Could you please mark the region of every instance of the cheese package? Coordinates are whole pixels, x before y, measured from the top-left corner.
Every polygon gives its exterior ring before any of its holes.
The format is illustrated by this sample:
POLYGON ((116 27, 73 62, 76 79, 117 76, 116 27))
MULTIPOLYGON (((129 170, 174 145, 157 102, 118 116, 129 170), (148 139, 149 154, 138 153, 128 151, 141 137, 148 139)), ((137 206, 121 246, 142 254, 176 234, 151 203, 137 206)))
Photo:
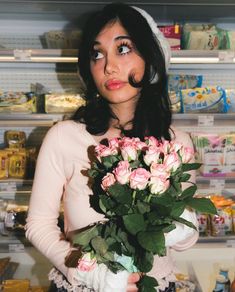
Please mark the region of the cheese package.
POLYGON ((34 93, 16 92, 11 91, 5 92, 0 91, 0 112, 12 113, 16 112, 17 113, 31 113, 36 112, 36 97, 34 93))
POLYGON ((203 76, 201 75, 197 75, 179 74, 169 74, 168 77, 168 91, 173 91, 177 92, 184 89, 191 89, 197 87, 201 87, 203 79, 203 76))
POLYGON ((216 50, 220 49, 223 43, 223 39, 224 37, 223 33, 220 33, 220 30, 213 24, 190 24, 188 23, 183 26, 183 32, 182 43, 183 49, 194 50, 216 50))
POLYGON ((78 94, 60 93, 52 93, 50 94, 46 94, 45 97, 45 112, 48 113, 71 113, 75 111, 80 107, 84 105, 85 105, 85 101, 82 97, 82 96, 78 94))
POLYGON ((209 87, 199 87, 192 89, 184 89, 180 91, 181 103, 181 113, 198 113, 202 112, 209 113, 222 113, 227 112, 229 107, 226 99, 226 95, 225 90, 218 86, 213 86, 209 87))

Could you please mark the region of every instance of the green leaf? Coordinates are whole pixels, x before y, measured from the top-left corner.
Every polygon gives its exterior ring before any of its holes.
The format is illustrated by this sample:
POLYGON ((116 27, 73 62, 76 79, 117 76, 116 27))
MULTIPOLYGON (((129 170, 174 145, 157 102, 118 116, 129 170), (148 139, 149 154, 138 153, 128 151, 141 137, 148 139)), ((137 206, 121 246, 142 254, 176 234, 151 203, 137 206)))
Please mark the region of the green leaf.
POLYGON ((153 258, 153 253, 149 252, 146 251, 146 252, 137 259, 137 264, 136 264, 138 268, 141 272, 147 273, 148 272, 152 269, 153 265, 154 257, 153 258))
POLYGON ((179 182, 186 182, 190 179, 191 175, 188 173, 183 173, 179 178, 179 182))
POLYGON ((150 277, 150 276, 145 275, 141 277, 140 282, 139 280, 137 287, 138 285, 139 290, 137 291, 144 292, 154 292, 156 291, 156 287, 155 289, 154 287, 158 286, 158 282, 157 281, 154 277, 150 277))
POLYGON ((165 246, 165 239, 164 235, 162 231, 146 231, 142 232, 139 232, 137 235, 137 239, 139 243, 142 247, 148 251, 152 252, 161 256, 164 255, 165 255, 166 251, 165 246))
POLYGON ((136 235, 138 232, 143 231, 146 229, 146 224, 144 220, 144 218, 142 214, 129 214, 131 215, 127 215, 123 216, 123 221, 126 228, 132 235, 136 235))
POLYGON ((190 198, 185 201, 187 205, 199 212, 204 213, 213 214, 217 214, 217 210, 216 208, 210 199, 206 198, 190 198))
POLYGON ((182 200, 186 198, 193 197, 197 189, 197 186, 195 185, 193 185, 185 189, 182 193, 180 197, 181 200, 182 198, 182 200))
POLYGON ((195 170, 200 168, 202 164, 200 163, 188 163, 186 164, 182 164, 182 171, 184 172, 192 170, 195 170))
POLYGON ((172 216, 172 217, 175 221, 179 221, 178 222, 188 226, 189 227, 194 229, 197 230, 195 226, 192 222, 188 221, 181 217, 176 217, 172 216))
POLYGON ((172 207, 172 209, 170 215, 173 216, 180 216, 183 212, 186 206, 185 202, 183 201, 177 201, 179 202, 175 202, 172 207))
POLYGON ((167 226, 163 229, 164 234, 165 233, 167 233, 175 229, 176 227, 176 225, 175 224, 171 224, 167 226))
POLYGON ((88 245, 92 238, 96 237, 99 233, 98 232, 98 227, 99 226, 95 225, 91 227, 90 228, 83 231, 75 235, 74 235, 73 239, 73 243, 76 244, 83 246, 84 246, 88 245))
POLYGON ((94 249, 95 250, 97 254, 101 255, 103 258, 104 256, 107 252, 108 248, 108 246, 105 240, 100 236, 98 236, 94 237, 91 241, 91 244, 94 249))
POLYGON ((112 155, 108 156, 106 156, 101 158, 103 164, 106 169, 109 169, 113 167, 113 165, 119 161, 118 156, 112 155))
POLYGON ((109 192, 110 196, 116 200, 118 202, 122 204, 127 204, 131 205, 132 201, 132 191, 127 185, 123 185, 116 183, 109 188, 109 192))
POLYGON ((150 211, 150 207, 149 204, 148 204, 144 202, 140 202, 142 201, 138 200, 136 205, 137 205, 138 210, 141 214, 148 213, 150 211))
POLYGON ((94 178, 99 174, 99 173, 100 172, 95 169, 89 169, 88 172, 89 177, 94 178))

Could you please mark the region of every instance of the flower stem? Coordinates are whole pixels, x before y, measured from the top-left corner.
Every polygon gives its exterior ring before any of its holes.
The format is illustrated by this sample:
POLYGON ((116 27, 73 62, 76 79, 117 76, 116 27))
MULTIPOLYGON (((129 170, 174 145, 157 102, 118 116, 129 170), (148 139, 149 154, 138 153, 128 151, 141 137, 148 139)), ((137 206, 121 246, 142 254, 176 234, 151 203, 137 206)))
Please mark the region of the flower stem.
POLYGON ((136 192, 137 194, 136 190, 134 190, 132 196, 132 207, 135 203, 136 197, 136 192))

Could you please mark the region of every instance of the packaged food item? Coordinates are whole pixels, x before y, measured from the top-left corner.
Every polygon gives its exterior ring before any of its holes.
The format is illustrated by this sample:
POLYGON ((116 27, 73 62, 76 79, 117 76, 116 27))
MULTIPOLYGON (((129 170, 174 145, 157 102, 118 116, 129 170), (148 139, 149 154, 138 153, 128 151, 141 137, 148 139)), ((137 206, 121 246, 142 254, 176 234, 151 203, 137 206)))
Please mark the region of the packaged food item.
POLYGON ((194 50, 217 50, 221 48, 223 43, 223 31, 219 29, 213 24, 190 24, 188 23, 183 26, 183 32, 182 43, 183 49, 194 50))
POLYGON ((7 280, 3 281, 2 286, 3 290, 1 291, 6 292, 28 292, 29 290, 30 285, 30 281, 27 279, 9 279, 11 280, 7 280))
POLYGON ((173 113, 180 113, 181 111, 180 93, 175 91, 170 91, 169 94, 169 96, 171 104, 171 109, 173 113))
POLYGON ((210 217, 206 214, 201 213, 197 212, 196 217, 197 215, 198 225, 199 235, 202 236, 206 236, 210 235, 210 217))
POLYGON ((76 30, 72 30, 69 34, 69 48, 76 49, 78 49, 79 45, 81 41, 82 31, 78 29, 76 30))
POLYGON ((30 287, 29 292, 48 292, 48 287, 35 286, 31 286, 33 287, 30 287))
POLYGON ((26 175, 26 153, 25 151, 21 151, 21 152, 16 153, 9 156, 9 171, 8 171, 10 179, 11 178, 24 178, 26 175))
POLYGON ((235 203, 231 206, 232 213, 232 217, 233 229, 234 234, 235 232, 235 203))
POLYGON ((184 113, 199 113, 203 112, 210 113, 224 113, 228 111, 228 105, 226 99, 226 94, 224 90, 220 86, 212 87, 214 86, 210 87, 198 88, 190 89, 184 89, 180 91, 181 101, 181 111, 184 113))
POLYGON ((0 150, 0 179, 6 179, 8 176, 8 168, 9 160, 7 151, 3 150, 0 150))
POLYGON ((26 136, 25 132, 21 131, 9 130, 5 132, 5 136, 6 144, 7 144, 9 148, 21 148, 25 147, 26 140, 26 136))
POLYGON ((230 235, 233 233, 232 216, 232 210, 230 205, 229 207, 219 208, 217 209, 217 213, 216 215, 212 215, 211 225, 212 231, 212 235, 215 236, 221 236, 230 235))
POLYGON ((85 101, 82 97, 82 96, 78 94, 62 93, 53 93, 49 94, 45 94, 45 112, 48 113, 69 113, 73 112, 83 105, 85 105, 85 101))
POLYGON ((69 34, 67 31, 57 30, 51 30, 53 31, 46 32, 44 36, 45 36, 46 44, 47 44, 47 48, 52 49, 68 49, 69 47, 69 34))
POLYGON ((4 92, 0 91, 0 112, 7 113, 19 112, 20 113, 32 113, 36 112, 36 97, 34 93, 32 92, 27 93, 23 92, 16 92, 10 91, 4 92))
POLYGON ((170 45, 172 51, 173 50, 180 50, 181 48, 181 29, 179 25, 177 24, 173 25, 171 25, 159 26, 159 29, 163 34, 166 38, 170 45))
POLYGON ((179 74, 169 74, 168 77, 168 90, 177 92, 181 90, 186 89, 198 87, 201 87, 203 79, 203 76, 201 75, 197 75, 179 74))
POLYGON ((197 133, 191 133, 191 137, 194 145, 195 151, 195 158, 197 162, 202 163, 202 165, 199 170, 200 174, 204 176, 226 176, 226 170, 224 161, 225 159, 225 145, 224 136, 221 134, 207 133, 203 133, 199 132, 197 133))
POLYGON ((228 49, 235 50, 235 31, 226 31, 227 45, 226 49, 227 48, 228 49))
POLYGON ((233 112, 231 113, 235 112, 235 89, 227 89, 225 90, 226 94, 226 98, 228 106, 228 112, 233 112))

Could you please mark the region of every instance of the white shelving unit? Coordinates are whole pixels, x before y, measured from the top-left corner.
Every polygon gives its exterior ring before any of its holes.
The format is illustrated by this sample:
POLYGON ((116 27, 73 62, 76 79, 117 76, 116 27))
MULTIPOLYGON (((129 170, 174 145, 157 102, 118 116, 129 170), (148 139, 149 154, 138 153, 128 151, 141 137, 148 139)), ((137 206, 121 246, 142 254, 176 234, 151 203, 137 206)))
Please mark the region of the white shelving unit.
MULTIPOLYGON (((0 5, 0 90, 30 91, 32 84, 37 82, 52 90, 62 92, 66 90, 79 88, 77 69, 77 49, 52 49, 47 47, 45 40, 45 31, 54 30, 77 29, 83 22, 83 15, 92 11, 111 1, 106 0, 100 1, 89 0, 85 1, 29 0, 1 0, 0 5)), ((159 24, 194 22, 219 23, 226 27, 235 29, 235 0, 226 0, 222 2, 218 0, 179 1, 175 0, 158 1, 154 0, 143 1, 127 1, 130 4, 142 7, 152 14, 159 24)), ((235 255, 234 236, 222 238, 202 238, 199 243, 189 250, 182 252, 173 252, 175 258, 179 268, 192 276, 198 283, 198 291, 209 292, 213 290, 216 272, 221 263, 228 264, 231 278, 234 271, 235 255)), ((204 74, 203 85, 223 85, 227 88, 235 88, 235 51, 173 51, 171 60, 170 73, 185 74, 204 74)), ((15 278, 26 278, 30 277, 32 285, 48 285, 47 274, 51 265, 40 253, 21 239, 11 236, 0 236, 0 257, 11 256, 12 260, 21 263, 15 274, 15 278)), ((46 132, 55 122, 63 119, 63 115, 37 114, 6 114, 0 113, 0 144, 3 143, 5 130, 13 128, 17 130, 24 130, 31 145, 35 144, 39 146, 46 132)), ((227 114, 173 114, 174 125, 186 131, 190 132, 199 130, 221 132, 235 130, 235 113, 227 114), (206 121, 211 121, 208 126, 206 121)), ((32 181, 18 180, 1 180, 0 185, 0 199, 13 200, 28 200, 32 181)), ((205 192, 215 189, 214 178, 198 177, 197 182, 199 188, 205 192)), ((231 191, 235 191, 235 178, 216 178, 218 184, 231 191)))

